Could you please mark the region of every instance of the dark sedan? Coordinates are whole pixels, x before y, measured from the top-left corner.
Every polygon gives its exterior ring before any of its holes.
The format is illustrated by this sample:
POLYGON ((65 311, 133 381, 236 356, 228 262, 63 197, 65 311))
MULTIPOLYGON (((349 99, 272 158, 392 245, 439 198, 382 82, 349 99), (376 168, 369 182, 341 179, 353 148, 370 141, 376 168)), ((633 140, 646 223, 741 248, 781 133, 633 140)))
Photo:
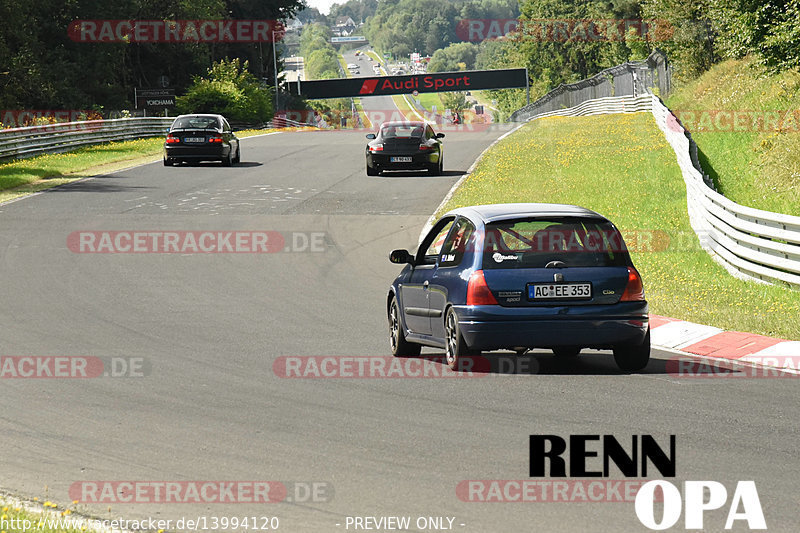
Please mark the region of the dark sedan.
POLYGON ((422 345, 444 348, 449 366, 458 370, 460 358, 486 350, 509 349, 522 353, 531 348, 551 349, 558 356, 577 356, 583 348, 612 349, 618 367, 628 372, 645 368, 651 355, 648 310, 641 277, 632 262, 619 230, 602 215, 581 207, 556 204, 495 204, 460 208, 446 214, 433 225, 414 255, 405 250, 392 251, 390 261, 406 265, 389 289, 387 304, 392 352, 397 356, 418 356, 422 345))
POLYGON ((221 161, 226 167, 240 162, 241 158, 239 140, 233 132, 227 120, 221 115, 209 114, 179 115, 170 127, 165 142, 164 165, 169 166, 182 162, 221 161))
POLYGON ((433 175, 440 175, 443 170, 443 156, 442 143, 443 133, 435 133, 430 125, 423 122, 387 122, 382 124, 377 134, 371 133, 366 136, 370 140, 366 148, 366 173, 370 176, 376 176, 386 170, 426 170, 433 175))

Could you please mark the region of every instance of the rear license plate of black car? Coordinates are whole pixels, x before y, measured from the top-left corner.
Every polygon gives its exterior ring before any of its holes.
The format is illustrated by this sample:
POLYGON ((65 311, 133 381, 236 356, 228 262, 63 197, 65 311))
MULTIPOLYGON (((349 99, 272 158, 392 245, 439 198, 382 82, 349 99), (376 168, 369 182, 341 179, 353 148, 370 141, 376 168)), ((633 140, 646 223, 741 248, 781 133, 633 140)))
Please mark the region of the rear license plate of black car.
POLYGON ((184 142, 191 143, 201 143, 205 142, 205 138, 203 137, 186 137, 185 139, 184 137, 184 142))
POLYGON ((568 283, 528 284, 528 300, 534 300, 559 299, 588 299, 592 297, 592 290, 591 283, 585 282, 581 283, 568 283))
POLYGON ((394 157, 390 157, 390 162, 395 163, 408 163, 412 162, 412 157, 406 156, 392 156, 394 157))

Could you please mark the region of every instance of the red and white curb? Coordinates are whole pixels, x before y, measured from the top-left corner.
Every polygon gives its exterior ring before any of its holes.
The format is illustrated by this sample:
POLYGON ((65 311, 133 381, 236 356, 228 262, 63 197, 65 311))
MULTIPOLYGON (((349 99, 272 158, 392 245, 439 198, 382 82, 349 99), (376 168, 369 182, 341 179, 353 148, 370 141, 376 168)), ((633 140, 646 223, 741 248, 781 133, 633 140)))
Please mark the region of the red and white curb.
POLYGON ((656 315, 650 315, 651 339, 652 345, 704 357, 724 359, 756 365, 791 370, 800 370, 800 341, 792 341, 755 334, 735 331, 725 331, 719 328, 656 315))

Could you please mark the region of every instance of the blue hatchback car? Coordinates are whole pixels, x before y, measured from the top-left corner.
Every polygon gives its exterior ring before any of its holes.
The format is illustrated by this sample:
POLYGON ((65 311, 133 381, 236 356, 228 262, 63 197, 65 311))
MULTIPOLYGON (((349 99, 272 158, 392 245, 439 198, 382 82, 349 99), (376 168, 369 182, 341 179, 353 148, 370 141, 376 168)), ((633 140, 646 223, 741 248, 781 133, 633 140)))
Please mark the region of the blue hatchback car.
POLYGON ((558 356, 577 356, 583 348, 610 349, 620 370, 635 371, 646 367, 650 356, 649 318, 642 280, 632 261, 619 231, 609 220, 594 211, 571 205, 523 203, 470 206, 451 211, 438 220, 421 242, 415 255, 405 250, 392 251, 390 261, 406 265, 391 286, 386 300, 392 352, 397 356, 417 356, 422 345, 444 348, 449 367, 457 370, 463 357, 490 350, 509 349, 520 353, 533 348, 551 349, 558 356))

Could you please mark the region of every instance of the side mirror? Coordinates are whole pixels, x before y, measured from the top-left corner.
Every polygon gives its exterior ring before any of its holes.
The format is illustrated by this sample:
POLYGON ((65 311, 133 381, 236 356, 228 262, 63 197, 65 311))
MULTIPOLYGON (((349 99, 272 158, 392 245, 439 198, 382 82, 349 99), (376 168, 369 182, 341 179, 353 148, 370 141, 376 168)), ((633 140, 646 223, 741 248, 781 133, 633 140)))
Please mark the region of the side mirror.
POLYGON ((398 249, 391 252, 390 257, 390 262, 397 264, 413 264, 414 258, 407 250, 403 249, 398 249))
POLYGON ((374 133, 370 133, 366 135, 366 138, 372 140, 376 139, 376 135, 374 133))
POLYGON ((445 134, 440 132, 441 133, 437 133, 435 137, 439 139, 444 138, 445 136, 445 134))

